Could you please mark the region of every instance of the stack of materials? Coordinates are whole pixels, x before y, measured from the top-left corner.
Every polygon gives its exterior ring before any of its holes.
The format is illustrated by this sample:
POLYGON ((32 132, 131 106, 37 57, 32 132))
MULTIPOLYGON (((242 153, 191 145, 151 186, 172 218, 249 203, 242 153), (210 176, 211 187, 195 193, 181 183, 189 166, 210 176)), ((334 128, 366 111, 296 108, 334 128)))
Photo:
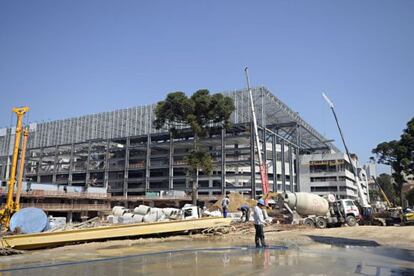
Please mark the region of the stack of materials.
POLYGON ((148 222, 155 222, 172 220, 181 219, 181 210, 173 208, 152 208, 148 206, 144 205, 140 205, 131 211, 121 206, 117 206, 113 207, 112 211, 112 215, 108 216, 108 222, 112 224, 120 223, 121 224, 135 223, 148 222))
POLYGON ((66 217, 56 217, 50 216, 49 219, 49 229, 47 230, 55 231, 53 230, 61 229, 66 227, 66 217))

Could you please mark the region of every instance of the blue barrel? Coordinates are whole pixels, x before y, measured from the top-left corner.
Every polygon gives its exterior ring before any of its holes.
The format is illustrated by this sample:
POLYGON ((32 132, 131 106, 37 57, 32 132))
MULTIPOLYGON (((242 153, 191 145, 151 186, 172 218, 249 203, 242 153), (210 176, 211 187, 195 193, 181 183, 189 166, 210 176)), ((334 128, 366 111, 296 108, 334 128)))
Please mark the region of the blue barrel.
POLYGON ((47 229, 48 225, 48 220, 47 216, 43 210, 38 208, 31 207, 27 208, 24 208, 14 214, 11 219, 10 224, 10 230, 13 232, 17 231, 19 233, 25 234, 38 233, 43 231, 47 229))

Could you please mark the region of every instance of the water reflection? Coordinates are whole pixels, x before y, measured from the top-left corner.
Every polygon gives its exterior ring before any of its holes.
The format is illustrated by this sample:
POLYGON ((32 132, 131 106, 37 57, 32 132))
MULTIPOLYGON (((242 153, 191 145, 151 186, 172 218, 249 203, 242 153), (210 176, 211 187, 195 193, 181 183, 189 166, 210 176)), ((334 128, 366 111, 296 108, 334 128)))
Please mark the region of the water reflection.
MULTIPOLYGON (((22 267, 10 267, 6 269, 0 270, 0 275, 10 272, 14 275, 46 275, 50 274, 67 275, 144 275, 248 275, 331 275, 414 275, 413 259, 396 259, 394 249, 381 249, 382 253, 378 254, 371 248, 336 248, 325 246, 318 248, 289 249, 282 247, 273 247, 265 249, 258 249, 246 246, 234 246, 236 247, 198 249, 190 248, 153 253, 147 253, 125 256, 118 256, 101 260, 92 260, 73 262, 64 262, 57 264, 39 264, 22 267)), ((166 243, 164 248, 169 248, 166 243)))

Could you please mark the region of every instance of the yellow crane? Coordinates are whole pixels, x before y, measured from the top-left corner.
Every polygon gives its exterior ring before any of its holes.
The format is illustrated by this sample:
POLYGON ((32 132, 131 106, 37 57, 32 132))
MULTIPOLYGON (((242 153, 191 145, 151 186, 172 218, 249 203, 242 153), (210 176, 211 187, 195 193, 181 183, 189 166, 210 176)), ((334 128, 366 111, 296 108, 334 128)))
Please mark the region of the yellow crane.
POLYGON ((27 144, 29 133, 29 128, 25 128, 23 132, 23 142, 21 152, 18 176, 17 181, 17 187, 15 203, 15 210, 16 212, 20 210, 20 198, 22 190, 22 185, 23 175, 24 171, 25 159, 27 144))
POLYGON ((16 176, 18 160, 19 150, 20 143, 23 130, 23 118, 25 114, 29 111, 29 107, 20 107, 18 108, 13 108, 12 111, 16 114, 17 118, 16 128, 15 133, 15 139, 13 151, 11 167, 8 184, 8 191, 6 200, 6 204, 4 208, 0 209, 0 225, 4 228, 9 229, 10 220, 12 215, 16 210, 16 206, 13 199, 14 189, 16 182, 16 176))
POLYGON ((377 186, 384 200, 387 202, 388 208, 394 207, 392 203, 390 201, 385 193, 385 192, 377 181, 375 177, 373 175, 372 178, 374 181, 374 182, 377 186))

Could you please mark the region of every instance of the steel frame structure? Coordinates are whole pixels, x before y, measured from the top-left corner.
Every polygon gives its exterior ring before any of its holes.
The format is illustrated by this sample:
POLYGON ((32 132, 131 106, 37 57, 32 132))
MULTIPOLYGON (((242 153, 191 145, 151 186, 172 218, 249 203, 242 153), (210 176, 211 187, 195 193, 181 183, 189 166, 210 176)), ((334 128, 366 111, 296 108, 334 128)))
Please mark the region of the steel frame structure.
MULTIPOLYGON (((179 137, 172 137, 166 129, 156 130, 153 126, 155 104, 37 124, 32 124, 28 148, 28 162, 26 168, 26 179, 33 182, 90 187, 106 187, 114 195, 140 195, 144 193, 168 190, 189 190, 189 177, 186 170, 185 157, 191 146, 193 137, 187 129, 182 128, 179 137)), ((260 128, 261 150, 268 166, 271 190, 300 190, 298 158, 301 152, 338 150, 296 113, 263 87, 252 88, 257 117, 260 128)), ((238 190, 254 196, 261 193, 255 146, 252 137, 248 90, 239 90, 223 93, 233 98, 236 109, 231 118, 233 125, 229 130, 215 129, 209 138, 203 140, 203 146, 214 156, 215 168, 212 176, 200 176, 200 194, 211 195, 218 195, 230 190, 238 190)), ((9 143, 12 139, 13 134, 11 129, 5 129, 5 136, 0 136, 0 176, 4 176, 7 169, 9 143)))

